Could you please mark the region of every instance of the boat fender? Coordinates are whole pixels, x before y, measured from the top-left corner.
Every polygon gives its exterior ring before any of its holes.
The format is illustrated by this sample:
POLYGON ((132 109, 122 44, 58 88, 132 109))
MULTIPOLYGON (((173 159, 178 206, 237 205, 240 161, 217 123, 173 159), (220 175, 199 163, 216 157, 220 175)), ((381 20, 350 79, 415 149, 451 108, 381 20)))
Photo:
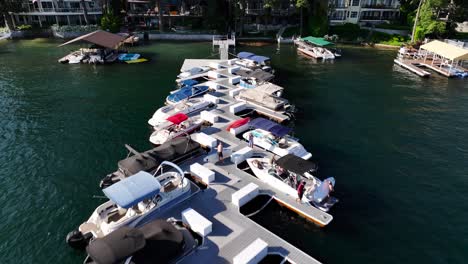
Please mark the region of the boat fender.
POLYGON ((85 248, 88 244, 92 236, 90 233, 84 235, 78 230, 74 230, 67 234, 66 239, 66 243, 71 247, 75 249, 77 249, 84 250, 85 248))

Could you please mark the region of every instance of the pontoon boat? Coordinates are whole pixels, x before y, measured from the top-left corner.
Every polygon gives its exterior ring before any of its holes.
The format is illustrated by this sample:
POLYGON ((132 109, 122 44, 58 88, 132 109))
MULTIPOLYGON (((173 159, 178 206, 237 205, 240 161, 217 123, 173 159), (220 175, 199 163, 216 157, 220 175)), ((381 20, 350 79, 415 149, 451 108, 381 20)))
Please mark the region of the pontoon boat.
POLYGON ((74 244, 83 243, 83 240, 89 241, 89 239, 103 237, 115 230, 125 226, 139 226, 153 219, 164 210, 186 199, 189 195, 191 189, 189 180, 185 178, 182 170, 177 165, 164 160, 153 175, 147 172, 141 171, 102 190, 105 195, 110 200, 97 207, 89 219, 79 226, 78 230, 72 231, 67 237, 67 241, 73 248, 74 244), (164 165, 173 167, 176 171, 169 171, 162 174, 162 169, 164 165), (157 174, 161 169, 161 174, 158 177, 157 174))

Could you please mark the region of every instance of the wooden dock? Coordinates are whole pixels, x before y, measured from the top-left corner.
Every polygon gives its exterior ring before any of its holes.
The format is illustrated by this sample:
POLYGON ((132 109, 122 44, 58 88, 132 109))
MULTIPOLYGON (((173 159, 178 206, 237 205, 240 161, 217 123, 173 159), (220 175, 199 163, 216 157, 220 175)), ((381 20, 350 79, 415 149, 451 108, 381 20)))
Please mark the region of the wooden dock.
POLYGON ((420 63, 414 60, 398 59, 394 59, 394 62, 400 66, 422 77, 428 77, 432 74, 426 71, 417 66, 421 66, 420 63))

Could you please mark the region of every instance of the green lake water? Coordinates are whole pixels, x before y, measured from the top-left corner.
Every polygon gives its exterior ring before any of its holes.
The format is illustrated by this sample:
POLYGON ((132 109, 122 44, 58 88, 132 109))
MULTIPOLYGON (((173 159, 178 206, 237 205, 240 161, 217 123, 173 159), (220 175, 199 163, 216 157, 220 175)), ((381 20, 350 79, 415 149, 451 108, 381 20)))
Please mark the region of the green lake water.
MULTIPOLYGON (((325 263, 467 263, 468 230, 465 226, 468 216, 468 81, 441 77, 434 73, 430 79, 423 79, 392 65, 396 51, 351 47, 343 47, 343 58, 334 62, 318 63, 298 55, 292 45, 264 47, 237 47, 237 51, 249 51, 272 57, 272 62, 277 74, 277 83, 286 88, 285 96, 300 109, 295 125, 295 134, 313 154, 320 167, 319 178, 334 176, 337 180, 335 195, 341 200, 332 210, 334 221, 325 228, 318 228, 291 214, 270 207, 255 219, 312 256, 325 263)), ((210 43, 159 43, 133 48, 153 61, 146 64, 97 66, 85 65, 60 65, 56 60, 78 46, 56 48, 59 43, 46 40, 0 41, 0 263, 81 263, 85 255, 69 248, 65 243, 65 235, 84 221, 102 200, 92 197, 101 194, 98 183, 102 177, 116 169, 116 162, 127 155, 123 144, 127 143, 139 150, 150 148, 147 121, 174 87, 174 80, 185 58, 207 58, 213 55, 210 43)))

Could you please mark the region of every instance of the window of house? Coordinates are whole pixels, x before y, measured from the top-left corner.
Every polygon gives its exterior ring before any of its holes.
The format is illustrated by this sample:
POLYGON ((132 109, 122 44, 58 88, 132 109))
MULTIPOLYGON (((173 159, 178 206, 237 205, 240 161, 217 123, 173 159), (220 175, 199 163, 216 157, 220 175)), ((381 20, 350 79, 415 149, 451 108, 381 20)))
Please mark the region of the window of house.
POLYGON ((359 4, 360 0, 352 0, 352 6, 359 6, 359 4))
POLYGON ((358 13, 359 12, 354 11, 352 12, 351 13, 350 17, 352 18, 356 18, 358 13))
POLYGON ((70 3, 70 8, 77 9, 81 8, 80 3, 78 2, 70 2, 69 5, 70 3))
POLYGON ((52 2, 42 2, 42 7, 45 9, 51 9, 52 7, 52 2))

